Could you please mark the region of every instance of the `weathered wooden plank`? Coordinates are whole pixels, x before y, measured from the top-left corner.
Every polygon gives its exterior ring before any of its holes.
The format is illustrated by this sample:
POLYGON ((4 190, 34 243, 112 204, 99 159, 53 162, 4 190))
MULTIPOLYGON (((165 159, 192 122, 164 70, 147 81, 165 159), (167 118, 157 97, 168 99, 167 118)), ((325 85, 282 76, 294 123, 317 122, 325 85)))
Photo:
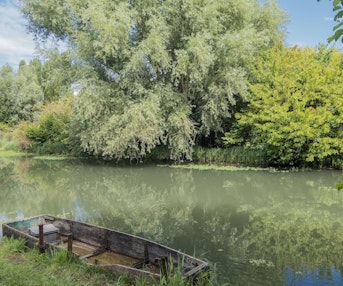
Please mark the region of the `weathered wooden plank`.
POLYGON ((92 244, 100 247, 104 244, 106 237, 106 230, 105 228, 97 227, 83 223, 79 222, 73 222, 73 230, 72 232, 74 239, 82 241, 86 243, 92 244))

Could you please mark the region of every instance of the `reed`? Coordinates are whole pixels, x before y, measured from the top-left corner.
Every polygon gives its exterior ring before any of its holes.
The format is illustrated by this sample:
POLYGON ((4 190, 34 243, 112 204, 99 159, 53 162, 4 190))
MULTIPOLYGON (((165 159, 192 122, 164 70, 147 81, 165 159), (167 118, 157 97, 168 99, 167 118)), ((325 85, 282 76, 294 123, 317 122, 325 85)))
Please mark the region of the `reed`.
POLYGON ((263 150, 257 150, 245 148, 246 147, 234 146, 236 147, 224 148, 211 148, 195 147, 193 154, 193 162, 201 164, 228 164, 248 166, 257 167, 264 167, 268 166, 268 161, 267 152, 263 150))

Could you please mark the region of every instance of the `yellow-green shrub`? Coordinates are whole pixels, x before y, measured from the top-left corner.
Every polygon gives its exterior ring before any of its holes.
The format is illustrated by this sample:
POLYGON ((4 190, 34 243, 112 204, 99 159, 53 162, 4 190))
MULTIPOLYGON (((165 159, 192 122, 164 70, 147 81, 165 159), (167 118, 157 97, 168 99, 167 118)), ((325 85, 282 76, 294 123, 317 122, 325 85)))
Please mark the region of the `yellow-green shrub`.
POLYGON ((70 98, 64 98, 54 102, 52 102, 43 107, 41 114, 38 121, 25 126, 24 133, 31 143, 32 151, 39 153, 55 154, 68 153, 69 151, 70 127, 70 123, 72 112, 71 108, 73 99, 69 97, 70 98))
POLYGON ((333 166, 342 161, 343 157, 343 53, 336 50, 327 50, 323 47, 316 49, 309 48, 301 49, 296 47, 288 48, 278 46, 265 52, 256 62, 253 69, 253 82, 250 86, 251 97, 247 108, 241 114, 236 114, 237 126, 233 131, 225 134, 224 141, 229 145, 241 144, 251 148, 266 150, 268 159, 271 164, 290 166, 294 165, 333 166))

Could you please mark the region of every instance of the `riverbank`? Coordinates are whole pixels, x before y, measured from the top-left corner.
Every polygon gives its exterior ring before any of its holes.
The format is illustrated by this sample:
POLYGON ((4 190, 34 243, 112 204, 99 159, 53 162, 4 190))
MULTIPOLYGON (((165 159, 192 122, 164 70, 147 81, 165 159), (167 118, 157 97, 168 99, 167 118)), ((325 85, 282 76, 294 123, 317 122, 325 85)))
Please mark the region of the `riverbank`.
POLYGON ((57 153, 49 153, 32 151, 33 153, 21 151, 20 144, 11 136, 6 136, 4 132, 2 134, 0 129, 0 157, 30 156, 34 156, 35 159, 58 160, 71 159, 88 159, 106 162, 113 162, 117 164, 129 165, 142 163, 151 164, 164 164, 174 166, 183 166, 184 168, 201 169, 212 169, 231 170, 236 168, 241 169, 275 169, 280 170, 303 169, 330 169, 343 170, 343 162, 338 158, 319 165, 314 163, 287 165, 279 165, 272 162, 268 156, 267 150, 258 150, 246 148, 242 146, 234 146, 227 148, 221 148, 217 147, 209 148, 198 146, 194 147, 191 160, 179 161, 171 161, 165 147, 157 148, 145 157, 138 160, 123 159, 117 160, 107 157, 100 157, 83 154, 57 153))
MULTIPOLYGON (((241 146, 237 146, 228 148, 207 148, 199 146, 195 146, 192 153, 192 160, 186 160, 184 163, 201 165, 234 166, 254 167, 263 168, 269 167, 266 152, 259 150, 248 149, 241 146)), ((81 153, 76 153, 72 154, 67 150, 63 150, 66 152, 54 152, 50 150, 52 152, 46 152, 46 148, 43 148, 39 143, 40 148, 28 148, 30 144, 22 138, 26 136, 17 136, 20 132, 6 128, 0 126, 0 156, 8 157, 9 156, 31 156, 34 152, 36 156, 42 156, 45 158, 78 158, 78 157, 95 159, 93 156, 81 153), (32 153, 24 152, 30 150, 32 153), (26 149, 22 147, 26 145, 26 149)), ((128 164, 144 162, 145 163, 152 163, 177 164, 181 162, 170 161, 169 149, 164 146, 160 146, 144 157, 138 160, 120 159, 122 160, 113 160, 113 158, 101 157, 102 161, 114 161, 121 164, 128 164)), ((96 157, 97 161, 100 158, 96 157)))

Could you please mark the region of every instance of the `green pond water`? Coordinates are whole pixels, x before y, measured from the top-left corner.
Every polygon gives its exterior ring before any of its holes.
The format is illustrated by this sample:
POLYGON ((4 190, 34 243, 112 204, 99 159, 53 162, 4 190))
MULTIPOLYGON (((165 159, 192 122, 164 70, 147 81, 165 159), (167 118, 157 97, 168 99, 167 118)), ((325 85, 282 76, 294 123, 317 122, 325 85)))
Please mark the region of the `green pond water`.
POLYGON ((30 158, 2 158, 0 160, 0 223, 7 221, 45 213, 62 216, 112 228, 145 237, 209 261, 216 271, 216 285, 343 285, 343 191, 338 191, 335 185, 343 180, 342 171, 314 171, 280 172, 261 170, 222 171, 177 169, 164 166, 141 165, 123 166, 96 162, 73 160, 46 160, 30 158))

